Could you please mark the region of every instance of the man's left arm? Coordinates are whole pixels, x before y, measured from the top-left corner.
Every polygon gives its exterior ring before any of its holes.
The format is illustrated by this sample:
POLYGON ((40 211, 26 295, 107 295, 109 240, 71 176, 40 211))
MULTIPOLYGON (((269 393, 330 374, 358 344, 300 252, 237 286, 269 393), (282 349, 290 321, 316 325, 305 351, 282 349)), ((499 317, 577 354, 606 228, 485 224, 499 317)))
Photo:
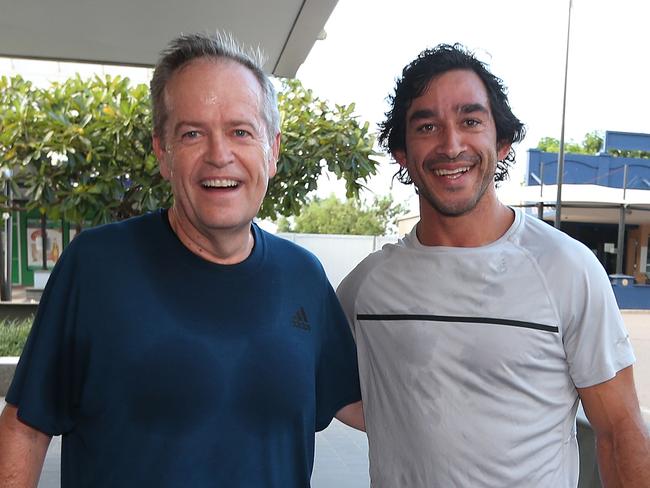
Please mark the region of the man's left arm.
POLYGON ((650 487, 650 436, 640 411, 633 378, 633 370, 631 365, 617 373, 615 377, 605 382, 589 387, 577 388, 585 412, 595 434, 597 454, 600 475, 604 487, 650 487))

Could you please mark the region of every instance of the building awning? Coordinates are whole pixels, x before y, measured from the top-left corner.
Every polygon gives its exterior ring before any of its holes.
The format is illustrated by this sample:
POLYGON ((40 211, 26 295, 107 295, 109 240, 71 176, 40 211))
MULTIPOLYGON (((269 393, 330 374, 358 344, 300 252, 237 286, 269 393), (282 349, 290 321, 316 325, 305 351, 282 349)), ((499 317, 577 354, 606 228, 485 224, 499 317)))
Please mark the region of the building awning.
MULTIPOLYGON (((623 189, 596 185, 580 184, 564 184, 562 188, 562 221, 575 222, 618 224, 621 205, 625 205, 626 211, 625 223, 634 225, 650 224, 650 190, 627 189, 624 196, 623 189)), ((514 194, 503 202, 512 205, 534 205, 541 202, 545 204, 544 218, 553 220, 554 216, 554 206, 556 202, 557 185, 544 185, 542 189, 538 186, 524 186, 517 193, 517 198, 512 198, 514 194)))
POLYGON ((230 32, 239 40, 249 45, 260 46, 268 57, 265 69, 276 76, 293 77, 323 30, 325 24, 338 0, 189 0, 182 2, 171 0, 0 0, 0 56, 150 67, 155 64, 160 52, 170 40, 181 33, 212 32, 218 29, 230 32))

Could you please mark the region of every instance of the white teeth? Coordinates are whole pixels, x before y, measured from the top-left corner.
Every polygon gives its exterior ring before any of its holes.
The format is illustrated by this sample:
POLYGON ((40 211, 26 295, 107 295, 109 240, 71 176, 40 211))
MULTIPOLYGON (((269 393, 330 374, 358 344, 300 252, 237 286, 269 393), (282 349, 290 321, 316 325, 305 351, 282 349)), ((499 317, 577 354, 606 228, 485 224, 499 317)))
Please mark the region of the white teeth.
POLYGON ((451 176, 455 175, 459 176, 464 173, 468 171, 469 171, 470 167, 460 167, 462 168, 448 169, 434 169, 433 171, 435 175, 440 176, 451 176))
POLYGON ((237 181, 226 179, 209 179, 211 180, 206 180, 202 182, 202 186, 209 188, 228 188, 235 187, 239 184, 237 181))

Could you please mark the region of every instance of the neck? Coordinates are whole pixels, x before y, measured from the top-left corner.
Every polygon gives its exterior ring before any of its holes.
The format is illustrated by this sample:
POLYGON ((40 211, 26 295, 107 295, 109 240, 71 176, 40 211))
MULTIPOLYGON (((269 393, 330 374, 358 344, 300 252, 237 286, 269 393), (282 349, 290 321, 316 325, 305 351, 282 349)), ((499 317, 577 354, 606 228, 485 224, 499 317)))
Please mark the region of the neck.
POLYGON ((482 202, 469 212, 460 216, 445 216, 434 210, 427 202, 420 198, 420 220, 417 225, 417 236, 420 242, 426 246, 471 247, 480 247, 491 243, 499 239, 510 227, 514 220, 514 212, 495 198, 490 201, 482 202))
POLYGON ((176 210, 174 206, 168 210, 168 218, 172 229, 183 245, 196 255, 210 262, 228 265, 236 264, 242 262, 251 254, 254 244, 254 239, 250 225, 244 228, 218 230, 207 236, 196 229, 185 220, 179 218, 176 210))

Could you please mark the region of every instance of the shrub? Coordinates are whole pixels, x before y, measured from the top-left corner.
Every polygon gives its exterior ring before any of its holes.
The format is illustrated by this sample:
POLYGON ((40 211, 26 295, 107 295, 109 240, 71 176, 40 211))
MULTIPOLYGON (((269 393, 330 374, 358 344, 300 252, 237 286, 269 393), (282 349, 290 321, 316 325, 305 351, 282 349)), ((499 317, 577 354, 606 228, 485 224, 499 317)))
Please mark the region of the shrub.
POLYGON ((33 320, 31 319, 27 319, 23 320, 4 320, 0 322, 0 356, 20 356, 30 330, 33 320))

